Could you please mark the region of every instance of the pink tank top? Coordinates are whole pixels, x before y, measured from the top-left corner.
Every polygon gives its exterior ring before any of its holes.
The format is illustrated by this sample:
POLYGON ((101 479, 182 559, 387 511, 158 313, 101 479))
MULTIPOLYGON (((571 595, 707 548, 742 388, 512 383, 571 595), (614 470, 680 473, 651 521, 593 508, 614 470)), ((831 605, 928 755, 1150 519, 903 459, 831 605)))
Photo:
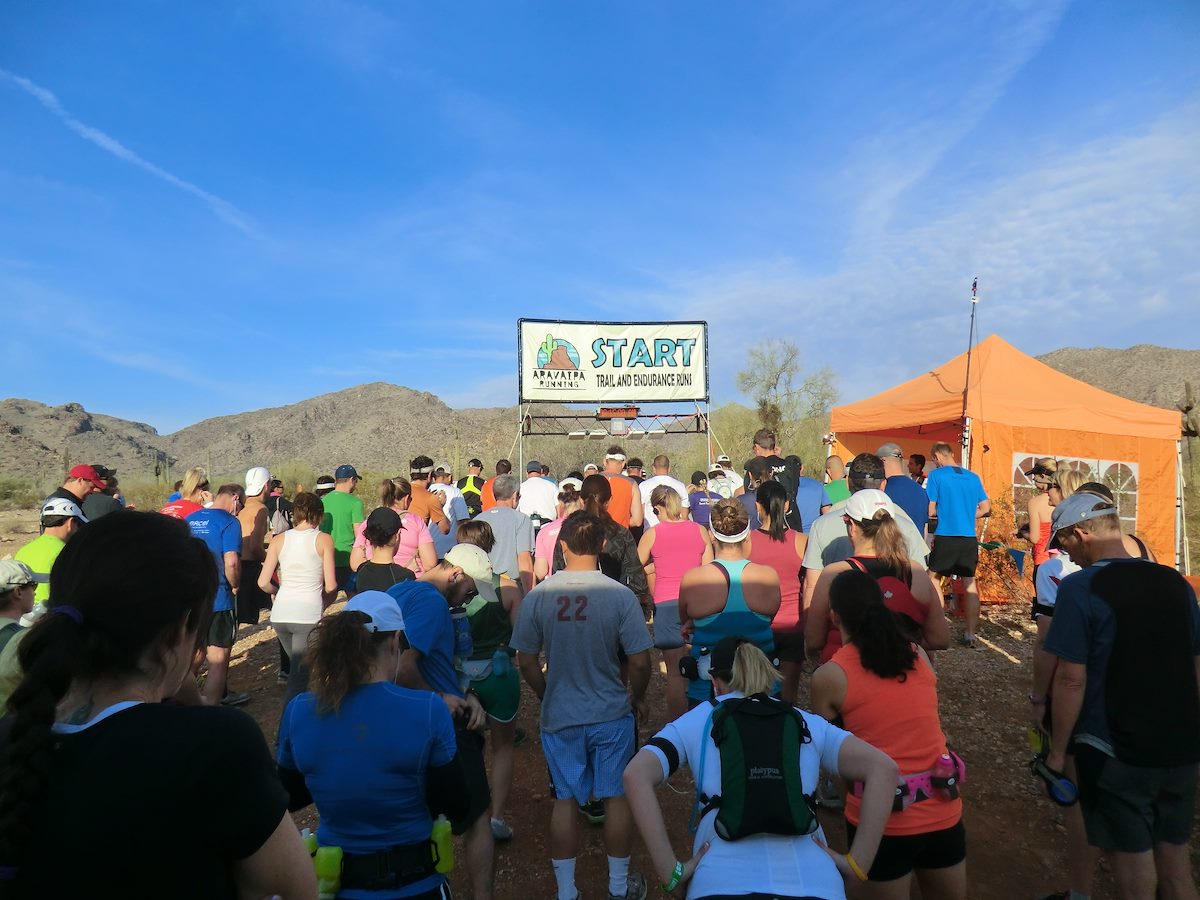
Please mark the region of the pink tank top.
POLYGON ((767 566, 775 570, 780 580, 781 602, 778 610, 772 621, 772 630, 779 632, 794 632, 804 629, 801 614, 801 580, 802 558, 795 552, 797 533, 789 528, 786 532, 783 541, 773 541, 765 531, 760 529, 753 534, 749 558, 751 562, 767 566))
POLYGON ((705 548, 700 526, 691 521, 660 521, 654 528, 654 541, 651 551, 651 560, 654 565, 655 580, 653 596, 655 604, 678 600, 680 583, 683 573, 701 564, 705 548))
MULTIPOLYGON (((402 524, 399 542, 392 561, 396 564, 408 568, 417 575, 423 574, 423 567, 418 552, 418 546, 433 542, 432 536, 425 522, 416 514, 405 511, 400 513, 402 524)), ((364 534, 366 525, 365 521, 356 525, 354 546, 362 549, 369 560, 371 552, 371 547, 364 534)))

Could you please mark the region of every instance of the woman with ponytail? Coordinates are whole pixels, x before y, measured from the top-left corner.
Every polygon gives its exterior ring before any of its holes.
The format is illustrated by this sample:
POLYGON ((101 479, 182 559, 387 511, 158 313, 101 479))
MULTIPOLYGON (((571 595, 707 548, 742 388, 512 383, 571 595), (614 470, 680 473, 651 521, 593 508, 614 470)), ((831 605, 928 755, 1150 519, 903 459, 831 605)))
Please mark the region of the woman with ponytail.
POLYGON ((775 652, 771 624, 780 604, 780 579, 773 569, 745 559, 745 546, 750 534, 750 518, 739 498, 719 501, 711 508, 710 525, 716 556, 710 564, 691 569, 682 577, 679 595, 679 614, 685 636, 691 639, 691 655, 696 661, 696 676, 687 685, 688 705, 693 707, 710 699, 712 694, 708 671, 710 651, 723 637, 742 634, 767 654, 775 652))
POLYGON ((852 569, 869 574, 879 582, 884 593, 886 606, 896 614, 901 629, 909 640, 919 643, 927 650, 945 649, 949 644, 949 628, 938 593, 927 573, 915 567, 909 557, 904 536, 896 522, 897 509, 883 491, 869 489, 855 492, 846 504, 843 514, 854 555, 844 561, 827 566, 822 572, 814 591, 811 604, 806 614, 805 637, 808 651, 819 654, 820 663, 828 662, 844 640, 830 617, 830 588, 837 575, 852 569))
POLYGON ((192 707, 162 702, 180 691, 207 630, 217 583, 212 556, 183 522, 160 514, 126 511, 86 526, 67 545, 53 566, 48 614, 28 631, 18 651, 24 677, 7 704, 7 715, 0 723, 0 896, 16 898, 115 896, 130 898, 229 898, 278 896, 287 900, 309 900, 316 892, 314 869, 290 815, 259 725, 241 711, 221 706, 192 707))
POLYGON ((807 543, 807 536, 790 528, 785 521, 792 507, 786 489, 780 482, 764 481, 755 494, 760 527, 750 536, 748 559, 752 562, 772 568, 779 577, 781 597, 780 606, 772 622, 776 656, 779 660, 783 680, 781 694, 785 701, 795 704, 805 652, 801 598, 803 558, 807 543))
MULTIPOLYGON (((625 795, 661 883, 685 891, 690 898, 770 897, 779 900, 843 900, 847 885, 872 866, 889 811, 897 775, 896 765, 876 748, 817 716, 797 710, 808 734, 796 754, 802 787, 816 786, 821 768, 864 784, 861 823, 845 855, 825 847, 823 832, 792 836, 756 833, 732 841, 721 839, 716 826, 719 806, 708 807, 699 818, 689 858, 675 855, 654 789, 686 762, 699 788, 709 797, 722 793, 723 759, 712 734, 712 706, 703 703, 666 726, 636 754, 624 772, 625 795)), ((772 693, 780 679, 771 662, 753 642, 736 635, 724 638, 712 648, 710 673, 716 702, 772 693)))
MULTIPOLYGON (((890 900, 908 898, 914 870, 924 900, 963 900, 967 895, 965 856, 966 844, 958 786, 963 773, 961 760, 949 753, 938 713, 937 680, 924 651, 901 632, 894 614, 885 606, 878 581, 865 572, 850 569, 835 576, 829 590, 833 621, 845 640, 832 659, 813 674, 811 691, 814 711, 831 722, 840 720, 844 728, 893 759, 899 768, 902 790, 885 827, 873 864, 864 867, 870 880, 864 887, 863 897, 890 900)), ((861 787, 852 787, 846 798, 847 835, 852 844, 865 823, 866 795, 861 787)))
POLYGON ((407 648, 400 609, 395 599, 379 590, 357 593, 340 613, 325 617, 314 631, 310 653, 310 690, 297 696, 285 710, 280 725, 278 760, 280 777, 290 796, 289 808, 294 811, 315 802, 319 815, 318 844, 343 848, 340 896, 442 900, 451 896, 444 876, 435 871, 430 843, 433 815, 444 813, 453 820, 465 812, 467 800, 451 716, 437 693, 407 689, 394 684, 402 651, 407 648))
MULTIPOLYGON (((408 509, 412 500, 411 482, 401 475, 380 482, 377 492, 380 508, 392 509, 400 516, 401 525, 393 559, 395 564, 408 569, 418 576, 436 567, 438 559, 432 536, 424 519, 408 509)), ((372 546, 365 533, 366 525, 365 521, 355 526, 355 538, 351 553, 350 566, 355 571, 365 562, 372 559, 372 546)))

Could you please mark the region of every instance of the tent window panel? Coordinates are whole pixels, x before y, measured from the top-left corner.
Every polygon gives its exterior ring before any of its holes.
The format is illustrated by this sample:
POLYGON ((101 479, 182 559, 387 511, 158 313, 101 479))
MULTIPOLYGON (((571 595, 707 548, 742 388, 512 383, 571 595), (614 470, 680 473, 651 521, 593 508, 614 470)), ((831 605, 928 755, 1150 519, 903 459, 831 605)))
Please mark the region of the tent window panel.
MULTIPOLYGON (((1070 457, 1057 457, 1059 472, 1070 470, 1080 471, 1086 481, 1095 481, 1105 484, 1114 493, 1119 517, 1125 530, 1132 532, 1136 529, 1137 520, 1139 467, 1137 463, 1111 460, 1089 459, 1070 457)), ((1048 453, 1017 452, 1013 454, 1013 470, 1012 483, 1016 523, 1020 525, 1028 520, 1027 505, 1036 490, 1033 479, 1023 474, 1031 468, 1038 458, 1053 455, 1048 453)))

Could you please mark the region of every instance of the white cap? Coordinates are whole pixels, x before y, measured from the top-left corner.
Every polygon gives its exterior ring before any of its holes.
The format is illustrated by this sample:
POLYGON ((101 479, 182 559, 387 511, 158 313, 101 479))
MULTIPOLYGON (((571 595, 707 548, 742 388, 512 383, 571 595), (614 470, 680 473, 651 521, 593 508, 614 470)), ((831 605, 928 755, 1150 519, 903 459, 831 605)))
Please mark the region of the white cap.
POLYGON ((583 472, 587 472, 589 469, 599 471, 599 466, 594 463, 588 463, 583 466, 583 472))
POLYGON ((560 480, 559 485, 560 491, 570 487, 577 491, 582 491, 582 481, 579 479, 567 476, 560 480))
POLYGON ((35 573, 31 569, 27 564, 13 559, 0 560, 0 590, 7 591, 27 584, 48 583, 48 575, 35 573))
POLYGON ((446 561, 459 568, 468 576, 473 579, 479 596, 489 602, 499 602, 498 579, 495 575, 488 555, 479 546, 461 543, 456 545, 444 556, 446 561))
POLYGON ((894 519, 897 515, 897 509, 886 493, 877 489, 865 489, 853 493, 847 502, 845 508, 845 513, 858 522, 873 520, 879 510, 886 510, 894 519))
POLYGON ((265 467, 257 466, 247 470, 245 477, 245 489, 247 497, 259 495, 270 481, 271 477, 269 470, 265 467))
POLYGON ((58 497, 52 497, 45 502, 40 513, 41 518, 60 516, 73 517, 85 524, 89 521, 84 515, 79 505, 73 501, 58 497))

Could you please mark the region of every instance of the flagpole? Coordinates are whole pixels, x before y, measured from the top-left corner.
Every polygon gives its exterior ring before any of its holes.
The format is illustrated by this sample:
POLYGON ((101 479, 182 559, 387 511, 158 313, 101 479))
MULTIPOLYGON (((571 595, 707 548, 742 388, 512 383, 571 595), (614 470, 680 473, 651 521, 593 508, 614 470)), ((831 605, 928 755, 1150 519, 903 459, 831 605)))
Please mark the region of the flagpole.
POLYGON ((976 311, 978 300, 977 292, 978 278, 974 277, 971 292, 971 310, 966 367, 966 375, 963 394, 962 423, 963 467, 970 467, 970 420, 968 414, 968 403, 972 355, 975 336, 976 311))

